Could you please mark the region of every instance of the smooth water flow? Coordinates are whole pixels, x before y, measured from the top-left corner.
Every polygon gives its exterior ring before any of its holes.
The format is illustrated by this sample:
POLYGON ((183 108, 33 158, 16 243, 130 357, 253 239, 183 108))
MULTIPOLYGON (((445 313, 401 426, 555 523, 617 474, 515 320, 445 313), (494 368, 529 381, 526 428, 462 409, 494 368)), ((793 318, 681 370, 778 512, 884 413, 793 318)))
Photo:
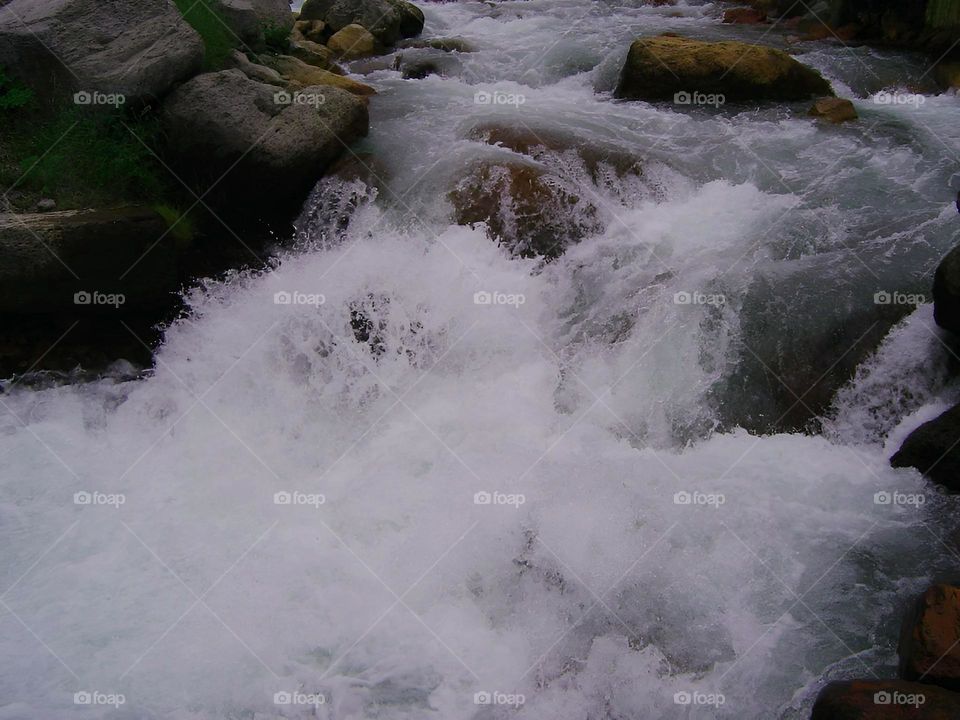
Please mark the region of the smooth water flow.
POLYGON ((757 279, 784 277, 807 290, 795 326, 768 327, 769 336, 803 333, 814 318, 836 311, 830 287, 869 304, 878 289, 926 291, 935 262, 957 237, 948 181, 960 147, 959 98, 928 95, 919 107, 876 104, 872 93, 922 81, 922 58, 828 44, 809 44, 802 60, 821 69, 857 106, 861 122, 841 127, 817 125, 797 108, 695 110, 612 101, 610 92, 631 38, 665 31, 783 43, 784 33, 719 26, 717 5, 643 6, 535 1, 426 5, 427 36, 466 38, 478 51, 451 56, 451 75, 413 81, 384 67, 365 77, 378 88, 367 142, 380 187, 326 178, 306 206, 295 244, 268 273, 235 275, 189 292, 190 315, 171 327, 149 378, 2 394, 0 531, 5 552, 0 582, 0 718, 106 717, 115 718, 803 718, 826 679, 891 674, 901 606, 932 576, 950 566, 948 516, 957 509, 916 473, 888 468, 889 445, 948 399, 929 304, 910 314, 835 401, 823 434, 754 436, 721 419, 714 400, 735 373, 757 279), (592 233, 552 263, 514 257, 476 228, 452 226, 448 195, 472 160, 517 156, 474 138, 479 124, 567 134, 640 160, 642 175, 591 174, 573 154, 544 157, 594 205, 592 233), (124 704, 75 706, 77 691, 123 694, 124 704), (522 105, 476 101, 477 92, 523 96, 522 105), (699 293, 723 302, 676 302, 699 293))

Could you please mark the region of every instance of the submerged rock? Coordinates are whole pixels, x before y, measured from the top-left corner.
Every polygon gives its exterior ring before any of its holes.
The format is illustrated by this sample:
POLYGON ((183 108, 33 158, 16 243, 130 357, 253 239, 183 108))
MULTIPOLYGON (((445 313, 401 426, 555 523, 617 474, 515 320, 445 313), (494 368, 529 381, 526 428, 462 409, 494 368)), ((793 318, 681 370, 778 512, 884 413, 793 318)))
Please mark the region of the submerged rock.
POLYGON ((858 116, 852 102, 848 99, 832 97, 818 99, 814 104, 809 111, 810 116, 818 117, 835 124, 851 120, 856 120, 858 116))
MULTIPOLYGON (((933 287, 934 311, 934 319, 939 326, 960 336, 960 246, 956 246, 940 262, 935 272, 933 287)), ((960 194, 957 201, 960 203, 960 194)))
POLYGON ((162 217, 147 206, 128 206, 114 209, 76 210, 30 214, 0 214, 0 313, 33 314, 56 312, 114 313, 169 305, 178 286, 174 242, 162 217))
POLYGON ((475 48, 467 41, 461 38, 432 38, 428 39, 410 39, 399 42, 398 47, 402 49, 434 49, 446 52, 456 52, 465 53, 474 52, 475 48))
POLYGON ((890 679, 886 680, 859 680, 830 682, 818 695, 811 714, 811 720, 905 720, 910 717, 925 720, 956 720, 960 715, 960 695, 935 686, 890 679))
POLYGON ((952 490, 960 491, 960 405, 957 405, 936 418, 921 425, 908 436, 897 453, 891 459, 891 465, 898 468, 913 467, 936 482, 952 490))
POLYGON ((310 86, 294 94, 249 79, 236 69, 198 76, 175 91, 163 106, 163 122, 169 141, 168 151, 183 175, 199 181, 204 191, 210 182, 219 180, 216 190, 224 202, 235 208, 253 200, 256 207, 271 205, 271 210, 297 206, 328 165, 344 151, 346 145, 367 134, 368 114, 365 101, 343 90, 327 86, 310 86))
POLYGON ((960 587, 943 584, 933 584, 919 597, 902 627, 898 650, 900 661, 899 672, 904 679, 936 684, 954 691, 960 690, 960 587))
POLYGON ((673 100, 678 93, 722 94, 727 101, 776 100, 804 100, 816 95, 833 96, 833 91, 829 83, 816 71, 802 64, 782 51, 773 48, 734 41, 708 42, 673 36, 637 39, 631 46, 615 94, 619 98, 653 100, 673 100))
POLYGON ((204 47, 199 34, 186 22, 172 2, 158 2, 154 0, 115 0, 107 4, 101 0, 10 0, 0 14, 0 67, 33 89, 39 98, 54 104, 82 91, 124 95, 127 103, 150 100, 164 96, 174 84, 198 72, 203 63, 204 47))

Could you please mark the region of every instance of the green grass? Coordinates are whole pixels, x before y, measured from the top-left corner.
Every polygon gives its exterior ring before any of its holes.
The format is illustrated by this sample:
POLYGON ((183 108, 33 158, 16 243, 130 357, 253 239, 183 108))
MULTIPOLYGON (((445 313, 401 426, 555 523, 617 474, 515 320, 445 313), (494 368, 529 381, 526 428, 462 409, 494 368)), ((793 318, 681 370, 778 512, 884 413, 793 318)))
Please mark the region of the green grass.
POLYGON ((268 50, 280 54, 285 54, 289 53, 290 47, 290 28, 282 25, 278 25, 274 23, 266 23, 262 25, 262 30, 265 44, 268 50))
POLYGON ((205 66, 207 70, 218 70, 223 68, 230 53, 240 45, 240 41, 227 26, 221 16, 217 0, 173 0, 185 19, 199 34, 204 42, 205 50, 205 66))
POLYGON ((162 203, 153 206, 154 211, 162 217, 170 230, 170 234, 179 249, 183 249, 192 244, 197 235, 197 225, 193 216, 189 213, 185 213, 170 205, 162 203))
POLYGON ((16 110, 29 105, 32 101, 34 97, 33 91, 8 77, 3 67, 0 67, 0 112, 16 110))

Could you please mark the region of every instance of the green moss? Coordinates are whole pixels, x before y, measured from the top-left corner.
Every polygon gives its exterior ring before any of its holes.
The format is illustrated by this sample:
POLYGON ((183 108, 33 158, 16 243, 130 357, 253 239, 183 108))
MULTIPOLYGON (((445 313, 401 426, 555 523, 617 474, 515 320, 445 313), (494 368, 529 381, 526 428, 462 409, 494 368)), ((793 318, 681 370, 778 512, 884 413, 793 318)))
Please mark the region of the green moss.
POLYGON ((215 70, 224 69, 229 54, 240 45, 240 41, 229 28, 222 17, 217 0, 173 0, 187 22, 196 30, 203 40, 205 48, 205 66, 207 70, 215 70))
POLYGON ((185 213, 172 206, 160 203, 153 206, 154 211, 162 217, 168 226, 170 235, 174 240, 178 248, 182 250, 190 246, 194 241, 197 235, 196 222, 189 212, 185 213))
POLYGON ((34 94, 32 90, 11 79, 7 76, 4 68, 0 66, 0 112, 16 110, 28 106, 34 100, 34 94))
POLYGON ((288 54, 290 49, 290 28, 282 25, 278 25, 274 23, 266 23, 261 26, 265 44, 268 50, 280 54, 288 54))

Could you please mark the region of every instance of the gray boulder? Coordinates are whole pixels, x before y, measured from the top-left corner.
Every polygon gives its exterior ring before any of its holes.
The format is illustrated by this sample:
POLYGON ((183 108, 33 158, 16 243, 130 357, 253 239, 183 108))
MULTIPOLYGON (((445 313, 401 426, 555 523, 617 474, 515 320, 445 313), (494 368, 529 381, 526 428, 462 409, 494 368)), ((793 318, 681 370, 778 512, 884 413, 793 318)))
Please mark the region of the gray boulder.
POLYGON ((186 22, 171 0, 11 0, 0 14, 0 66, 35 90, 38 96, 54 102, 80 91, 125 95, 127 103, 163 97, 174 84, 199 71, 203 63, 204 47, 201 38, 186 22))
POLYGON ((65 311, 111 313, 161 307, 171 304, 178 286, 175 247, 166 222, 150 207, 130 206, 115 209, 79 210, 24 214, 0 213, 0 314, 34 314, 65 311))
POLYGON ((216 189, 212 200, 223 207, 235 209, 244 205, 279 212, 299 207, 307 192, 330 164, 356 140, 367 134, 369 122, 366 102, 344 90, 328 86, 312 86, 293 92, 251 80, 237 69, 199 75, 178 88, 167 98, 162 111, 163 123, 169 139, 169 154, 183 176, 195 182, 199 190, 216 189))
POLYGON ((421 10, 411 3, 401 0, 306 0, 301 10, 301 19, 313 21, 318 20, 323 21, 335 32, 352 24, 358 24, 365 28, 385 45, 392 46, 402 39, 416 36, 423 30, 424 16, 421 10))
POLYGON ((251 42, 259 40, 264 26, 276 26, 292 30, 294 20, 289 0, 220 0, 220 7, 223 18, 235 33, 244 41, 251 42))

